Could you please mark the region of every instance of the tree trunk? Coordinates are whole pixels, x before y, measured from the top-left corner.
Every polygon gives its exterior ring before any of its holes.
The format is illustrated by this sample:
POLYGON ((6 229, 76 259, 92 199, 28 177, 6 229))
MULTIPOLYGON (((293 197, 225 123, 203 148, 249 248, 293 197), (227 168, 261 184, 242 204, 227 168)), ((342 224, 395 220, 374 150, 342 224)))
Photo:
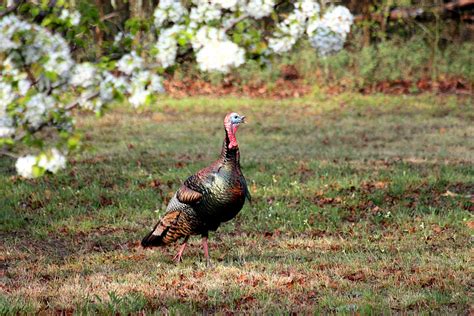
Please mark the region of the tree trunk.
MULTIPOLYGON (((95 28, 95 32, 96 50, 96 58, 100 58, 102 55, 103 36, 103 32, 98 24, 95 28)), ((99 14, 101 21, 104 16, 104 1, 102 0, 96 0, 96 4, 99 14)))
POLYGON ((140 18, 140 19, 152 17, 154 9, 159 1, 153 0, 129 0, 130 10, 130 16, 133 18, 140 18))

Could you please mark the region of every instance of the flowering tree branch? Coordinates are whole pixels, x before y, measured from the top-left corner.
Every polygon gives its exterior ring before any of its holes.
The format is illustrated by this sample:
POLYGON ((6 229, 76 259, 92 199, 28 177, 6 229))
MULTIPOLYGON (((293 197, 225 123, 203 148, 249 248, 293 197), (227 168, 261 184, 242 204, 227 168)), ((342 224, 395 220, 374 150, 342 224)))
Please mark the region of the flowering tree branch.
MULTIPOLYGON (((78 98, 73 101, 63 108, 67 111, 70 111, 79 106, 81 102, 87 101, 96 98, 99 94, 99 92, 94 92, 83 98, 78 98)), ((46 121, 36 127, 31 127, 28 129, 28 133, 32 134, 36 133, 40 131, 44 128, 48 126, 51 126, 52 121, 46 121)), ((27 134, 26 132, 23 132, 19 133, 15 136, 14 141, 17 142, 21 141, 27 134)))
POLYGON ((226 33, 235 26, 235 25, 249 17, 249 15, 247 14, 243 14, 237 18, 234 19, 228 22, 228 24, 223 29, 224 33, 226 33))
MULTIPOLYGON (((50 0, 47 7, 33 2, 26 10, 36 10, 26 14, 30 20, 20 18, 13 14, 24 0, 16 0, 15 4, 0 14, 0 154, 14 157, 18 147, 34 147, 39 154, 22 156, 16 162, 16 169, 21 176, 29 178, 39 176, 47 171, 55 172, 65 167, 65 154, 77 147, 79 137, 74 131, 73 110, 77 108, 101 113, 110 102, 126 98, 131 106, 136 107, 150 104, 157 93, 165 91, 159 74, 178 64, 195 61, 200 71, 226 73, 244 64, 248 56, 261 55, 268 63, 274 55, 287 54, 301 39, 307 39, 321 57, 342 49, 353 20, 351 13, 343 6, 330 7, 322 13, 317 0, 304 0, 288 1, 292 10, 274 19, 267 18, 280 12, 278 8, 283 1, 269 0, 224 0, 192 1, 160 0, 154 12, 154 25, 149 41, 134 42, 133 35, 120 33, 116 35, 109 53, 98 63, 76 61, 71 51, 80 45, 75 39, 89 25, 81 24, 80 12, 67 10, 67 2, 50 0), (249 23, 243 29, 238 23, 248 19, 249 23), (51 133, 39 133, 44 129, 50 127, 51 133), (71 103, 67 97, 71 95, 75 98, 71 103), (266 23, 252 23, 263 19, 266 23), (55 132, 57 137, 48 137, 55 132)), ((110 20, 118 14, 114 12, 97 18, 96 22, 110 20)), ((134 32, 143 26, 124 26, 134 32)))
POLYGON ((70 111, 80 105, 82 101, 83 102, 88 101, 95 98, 99 96, 100 92, 98 91, 91 93, 84 97, 75 99, 74 101, 70 103, 64 108, 66 111, 70 111))

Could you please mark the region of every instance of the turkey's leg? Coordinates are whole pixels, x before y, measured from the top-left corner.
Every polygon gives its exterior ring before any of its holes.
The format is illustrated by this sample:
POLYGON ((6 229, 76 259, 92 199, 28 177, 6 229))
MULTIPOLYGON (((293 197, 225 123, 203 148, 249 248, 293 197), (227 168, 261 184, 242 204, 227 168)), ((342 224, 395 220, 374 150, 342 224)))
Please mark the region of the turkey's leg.
POLYGON ((183 260, 181 259, 184 251, 187 245, 187 242, 189 238, 189 236, 186 236, 178 252, 174 257, 173 260, 177 263, 181 262, 183 260))
POLYGON ((208 242, 208 236, 206 235, 205 234, 202 238, 202 244, 204 252, 205 260, 206 258, 206 263, 207 267, 209 267, 211 266, 210 257, 209 259, 208 242))

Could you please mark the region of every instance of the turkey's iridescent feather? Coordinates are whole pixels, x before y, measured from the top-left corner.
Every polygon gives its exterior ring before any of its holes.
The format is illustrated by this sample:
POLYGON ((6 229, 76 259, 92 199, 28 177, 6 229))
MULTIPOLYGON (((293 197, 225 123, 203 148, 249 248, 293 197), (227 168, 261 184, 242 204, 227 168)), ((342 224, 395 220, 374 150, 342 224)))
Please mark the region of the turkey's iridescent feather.
POLYGON ((190 205, 196 203, 200 201, 202 197, 202 194, 198 192, 191 189, 184 184, 183 184, 177 192, 176 191, 176 196, 178 200, 182 203, 190 205))

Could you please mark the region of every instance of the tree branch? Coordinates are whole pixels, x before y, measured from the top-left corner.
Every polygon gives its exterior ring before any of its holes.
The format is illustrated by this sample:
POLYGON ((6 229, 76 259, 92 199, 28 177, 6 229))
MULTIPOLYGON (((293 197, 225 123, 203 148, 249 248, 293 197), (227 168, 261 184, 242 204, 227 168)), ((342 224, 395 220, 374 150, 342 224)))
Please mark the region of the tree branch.
POLYGON ((244 14, 240 16, 239 17, 234 19, 230 21, 228 26, 223 29, 225 34, 228 31, 238 23, 243 20, 249 17, 248 16, 247 14, 246 14, 244 14))
POLYGON ((19 156, 12 153, 5 149, 1 149, 3 150, 0 150, 0 156, 6 156, 17 159, 18 157, 19 159, 19 156))
POLYGON ((71 110, 78 106, 81 103, 79 102, 84 100, 84 101, 92 99, 98 96, 99 96, 100 92, 98 91, 88 95, 84 98, 78 98, 69 104, 64 108, 66 111, 70 111, 71 110))
POLYGON ((116 17, 120 16, 121 12, 121 11, 125 11, 123 10, 118 10, 120 11, 115 11, 107 14, 100 18, 100 22, 101 20, 102 22, 110 19, 116 17))
POLYGON ((8 7, 2 12, 0 12, 0 18, 2 18, 7 15, 15 11, 24 1, 25 0, 16 0, 14 4, 12 6, 8 7))
POLYGON ((27 73, 27 76, 30 82, 33 86, 37 87, 37 82, 38 82, 31 71, 31 69, 27 66, 25 57, 23 55, 21 51, 22 50, 18 50, 18 53, 21 59, 22 59, 23 67, 22 65, 23 70, 27 73))

